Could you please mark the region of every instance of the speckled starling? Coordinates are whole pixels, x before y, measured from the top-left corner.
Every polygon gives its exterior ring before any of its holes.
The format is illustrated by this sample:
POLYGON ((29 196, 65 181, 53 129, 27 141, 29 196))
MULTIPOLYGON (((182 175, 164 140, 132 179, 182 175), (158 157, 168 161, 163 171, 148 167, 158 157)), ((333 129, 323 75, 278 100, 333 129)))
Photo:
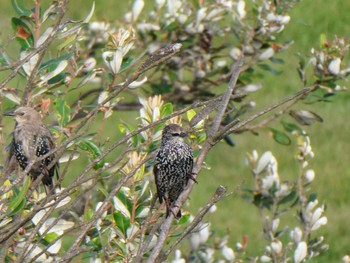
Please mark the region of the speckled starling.
MULTIPOLYGON (((153 169, 158 196, 160 203, 165 201, 167 210, 166 216, 168 217, 172 211, 174 204, 186 186, 188 182, 192 178, 193 158, 192 148, 183 139, 188 135, 182 131, 182 127, 176 124, 169 124, 163 129, 162 136, 161 145, 155 159, 155 163, 153 169)), ((181 218, 181 212, 180 209, 175 218, 181 218)))
MULTIPOLYGON (((15 156, 20 168, 25 169, 29 162, 47 154, 55 148, 55 144, 48 128, 44 125, 38 112, 32 108, 28 107, 21 107, 16 110, 4 114, 8 116, 14 116, 16 123, 13 134, 13 138, 11 145, 9 158, 15 156)), ((56 155, 53 153, 42 160, 35 162, 28 173, 34 180, 42 174, 43 174, 42 180, 47 194, 52 193, 54 188, 54 184, 53 179, 55 171, 58 179, 58 161, 53 165, 51 164, 56 155)))

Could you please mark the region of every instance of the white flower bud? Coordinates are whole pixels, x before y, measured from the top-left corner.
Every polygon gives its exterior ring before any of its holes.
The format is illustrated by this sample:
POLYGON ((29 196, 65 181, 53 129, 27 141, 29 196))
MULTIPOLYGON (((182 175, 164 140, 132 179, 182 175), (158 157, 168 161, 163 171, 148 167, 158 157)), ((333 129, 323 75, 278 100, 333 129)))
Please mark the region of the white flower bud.
POLYGON ((314 170, 310 169, 308 169, 305 173, 305 178, 307 183, 311 183, 314 179, 315 178, 315 174, 314 170))
POLYGON ((311 220, 311 224, 314 224, 322 215, 324 211, 323 208, 319 207, 318 208, 317 207, 312 215, 311 220))
POLYGON ((231 49, 229 53, 229 56, 235 60, 237 60, 241 57, 242 53, 242 51, 238 48, 235 47, 231 49))
POLYGON ((348 255, 346 255, 342 258, 343 262, 344 263, 350 263, 350 256, 348 255))
POLYGON ((205 7, 203 7, 199 9, 197 13, 196 24, 197 25, 206 17, 207 13, 207 8, 205 7))
POLYGON ((307 255, 307 245, 305 241, 298 243, 298 245, 294 253, 294 261, 295 263, 299 263, 304 260, 307 255))
POLYGON ((198 233, 200 236, 200 241, 201 243, 205 243, 208 239, 210 235, 210 224, 206 224, 205 226, 203 225, 202 224, 201 228, 198 233))
POLYGON ((133 5, 132 10, 132 16, 133 22, 135 22, 140 14, 144 6, 144 1, 142 0, 136 0, 133 5))
POLYGON ((273 232, 277 230, 278 226, 279 226, 280 220, 281 219, 277 218, 273 220, 272 223, 272 227, 271 228, 273 232))
POLYGON ((240 19, 242 19, 246 16, 245 5, 246 5, 245 1, 241 0, 239 0, 237 4, 237 11, 240 19))
POLYGON ((281 241, 277 240, 276 240, 272 242, 271 242, 270 246, 274 253, 279 254, 282 252, 283 245, 282 245, 281 241))
POLYGON ((123 53, 122 49, 118 48, 114 51, 109 51, 103 52, 102 56, 105 63, 114 74, 117 74, 120 70, 123 58, 123 53))
POLYGON ((258 58, 260 60, 265 60, 271 58, 275 53, 274 49, 271 47, 263 51, 264 52, 260 54, 258 58))
POLYGON ((213 213, 217 210, 217 206, 216 205, 212 205, 209 210, 209 213, 213 213))
POLYGON ((181 257, 181 251, 177 249, 176 251, 175 249, 175 259, 171 262, 174 263, 186 263, 186 260, 181 257))
POLYGON ((299 227, 295 227, 294 230, 291 231, 290 236, 293 242, 296 244, 300 242, 302 238, 302 231, 299 227))
POLYGON ((225 245, 226 246, 223 246, 221 251, 224 258, 230 262, 232 262, 235 258, 235 254, 232 248, 230 248, 225 245))
POLYGON ((155 0, 157 7, 157 9, 159 9, 163 7, 166 1, 167 0, 155 0))
POLYGON ((284 16, 282 16, 280 20, 280 23, 284 25, 289 23, 290 19, 290 16, 286 15, 284 16))
POLYGON ((91 58, 86 59, 83 65, 82 72, 86 73, 91 71, 92 70, 93 70, 96 65, 96 59, 93 57, 89 57, 91 58))
POLYGON ((272 260, 272 258, 268 256, 264 255, 260 257, 260 261, 263 262, 271 262, 272 260))
POLYGON ((197 250, 199 246, 201 243, 200 237, 198 233, 192 233, 189 237, 190 241, 190 245, 192 250, 197 250))
POLYGON ((321 227, 322 225, 326 225, 328 221, 327 218, 328 217, 323 216, 325 217, 322 217, 318 220, 312 225, 311 230, 314 231, 321 227))
POLYGON ((340 69, 341 59, 339 58, 335 58, 337 59, 333 59, 328 66, 328 69, 330 73, 334 75, 338 75, 340 71, 340 69))
POLYGON ((261 89, 263 87, 261 83, 256 83, 254 84, 249 84, 240 88, 242 90, 246 92, 254 92, 261 89))

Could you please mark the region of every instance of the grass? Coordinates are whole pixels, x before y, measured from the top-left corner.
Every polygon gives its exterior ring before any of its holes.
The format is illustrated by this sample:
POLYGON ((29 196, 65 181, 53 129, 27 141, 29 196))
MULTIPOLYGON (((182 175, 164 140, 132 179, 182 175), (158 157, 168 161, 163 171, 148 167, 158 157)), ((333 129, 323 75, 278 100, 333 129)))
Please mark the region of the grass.
MULTIPOLYGON (((310 165, 316 172, 316 179, 312 186, 313 190, 317 192, 319 201, 327 205, 328 224, 321 231, 330 247, 329 251, 320 257, 314 262, 332 262, 339 261, 346 254, 350 254, 350 229, 348 225, 350 196, 347 185, 350 180, 350 173, 347 155, 350 151, 350 144, 347 143, 349 130, 348 114, 350 110, 349 93, 343 93, 332 98, 333 103, 322 103, 305 107, 310 108, 322 116, 324 120, 323 124, 318 123, 306 129, 310 135, 313 148, 316 155, 310 165)), ((263 81, 264 87, 257 95, 258 109, 277 101, 289 93, 297 90, 301 87, 296 70, 297 60, 295 53, 300 52, 306 54, 310 51, 311 47, 318 47, 320 34, 325 33, 330 40, 334 35, 348 36, 350 17, 347 12, 350 8, 350 2, 342 0, 329 1, 325 0, 312 1, 306 0, 295 6, 290 13, 292 19, 282 36, 285 40, 292 39, 296 42, 287 52, 280 55, 286 61, 285 65, 277 66, 284 72, 278 77, 267 75, 263 81)), ((248 133, 232 137, 237 145, 233 148, 221 143, 211 152, 206 161, 211 169, 202 171, 198 183, 191 194, 190 209, 193 213, 201 207, 220 184, 226 186, 232 191, 244 181, 248 184, 251 177, 248 168, 244 166, 244 159, 246 152, 257 149, 260 154, 267 150, 272 150, 279 162, 279 173, 282 179, 295 177, 297 173, 297 167, 288 153, 295 148, 278 145, 271 139, 267 139, 266 131, 262 130, 259 137, 248 133)), ((235 242, 240 241, 243 235, 249 235, 248 253, 252 255, 260 255, 264 250, 264 245, 261 238, 261 220, 256 209, 241 198, 238 193, 218 203, 218 210, 213 214, 207 216, 205 220, 210 220, 213 228, 220 236, 230 232, 229 246, 234 246, 235 242)), ((95 19, 117 20, 123 15, 123 9, 118 1, 98 0, 96 4, 95 19)), ((71 1, 70 14, 74 19, 82 19, 88 14, 92 1, 77 0, 71 1)), ((3 4, 0 24, 5 28, 10 28, 9 22, 10 18, 9 14, 15 14, 9 6, 3 4)), ((104 122, 105 129, 100 128, 101 142, 108 136, 114 141, 116 135, 113 129, 108 129, 110 124, 104 122)), ((116 115, 112 121, 128 120, 127 115, 116 115)), ((296 223, 296 218, 282 218, 290 222, 296 223)), ((2 36, 3 40, 7 33, 5 29, 2 36)), ((154 4, 152 0, 145 2, 154 4)))

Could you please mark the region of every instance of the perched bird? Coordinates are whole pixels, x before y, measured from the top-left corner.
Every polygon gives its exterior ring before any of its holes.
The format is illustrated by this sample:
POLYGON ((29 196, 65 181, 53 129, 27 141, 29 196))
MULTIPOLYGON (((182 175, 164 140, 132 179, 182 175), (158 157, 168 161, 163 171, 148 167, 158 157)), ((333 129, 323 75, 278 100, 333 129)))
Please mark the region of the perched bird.
POLYGON ((167 218, 172 212, 176 218, 181 218, 181 212, 180 209, 176 216, 172 210, 174 204, 188 183, 189 179, 195 180, 192 175, 193 161, 193 155, 191 147, 183 139, 188 135, 182 131, 182 127, 176 124, 169 124, 163 129, 162 136, 161 145, 155 159, 153 171, 154 173, 158 196, 160 203, 165 201, 167 210, 166 214, 167 218))
MULTIPOLYGON (((19 165, 22 169, 26 169, 29 162, 47 154, 55 148, 55 144, 48 128, 44 125, 38 112, 32 108, 28 107, 21 107, 14 111, 5 113, 6 116, 14 116, 16 123, 13 133, 13 138, 10 149, 9 160, 15 157, 19 165)), ((55 152, 42 160, 35 162, 28 173, 34 180, 42 174, 43 174, 42 182, 43 182, 45 188, 46 194, 53 193, 54 185, 53 179, 55 171, 58 179, 58 169, 59 165, 57 161, 54 165, 51 164, 55 157, 55 152)))

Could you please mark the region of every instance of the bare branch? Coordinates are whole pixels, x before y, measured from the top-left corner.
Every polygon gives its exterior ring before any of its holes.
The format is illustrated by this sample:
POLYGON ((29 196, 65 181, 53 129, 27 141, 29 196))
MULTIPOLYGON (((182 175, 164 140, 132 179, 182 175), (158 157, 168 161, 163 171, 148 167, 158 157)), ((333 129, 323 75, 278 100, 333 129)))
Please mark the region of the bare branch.
POLYGON ((242 55, 237 61, 234 65, 233 67, 234 69, 227 89, 226 90, 225 94, 223 96, 220 107, 219 106, 218 112, 214 119, 214 122, 212 127, 208 133, 208 137, 212 138, 213 137, 215 136, 218 131, 224 115, 228 104, 237 82, 241 69, 241 68, 243 64, 244 58, 242 55))
POLYGON ((221 186, 218 186, 215 192, 208 202, 206 204, 196 215, 192 222, 186 228, 182 233, 180 237, 175 241, 165 253, 166 258, 163 259, 165 260, 169 255, 184 238, 193 231, 194 228, 201 222, 203 218, 214 204, 220 201, 226 196, 226 192, 227 192, 226 188, 220 185, 221 186))

